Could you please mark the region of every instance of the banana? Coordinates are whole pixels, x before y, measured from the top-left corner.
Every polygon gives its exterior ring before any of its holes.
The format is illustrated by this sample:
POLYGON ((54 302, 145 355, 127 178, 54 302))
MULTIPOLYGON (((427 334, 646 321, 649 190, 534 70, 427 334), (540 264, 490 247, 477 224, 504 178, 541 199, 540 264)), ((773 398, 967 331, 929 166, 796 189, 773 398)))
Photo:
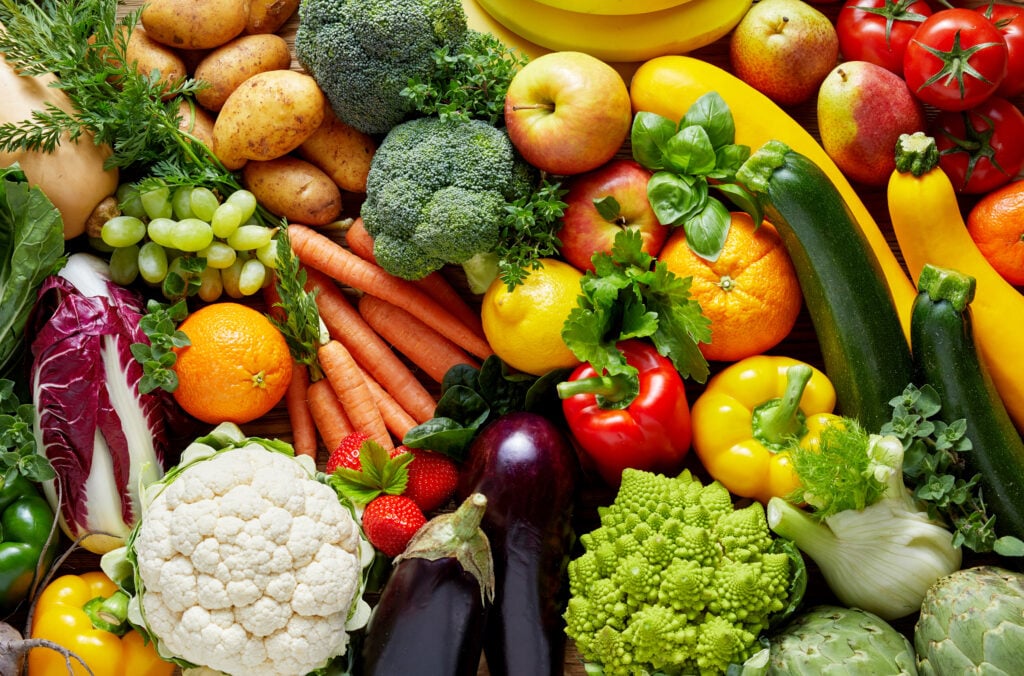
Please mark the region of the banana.
POLYGON ((570 12, 604 15, 623 15, 642 14, 672 8, 690 1, 691 0, 537 0, 539 3, 570 12))
POLYGON ((606 16, 565 11, 534 0, 479 0, 479 4, 497 21, 521 37, 554 51, 581 51, 609 62, 637 62, 668 54, 680 54, 705 46, 726 35, 740 20, 752 4, 752 0, 692 0, 676 7, 648 13, 617 16, 606 16))

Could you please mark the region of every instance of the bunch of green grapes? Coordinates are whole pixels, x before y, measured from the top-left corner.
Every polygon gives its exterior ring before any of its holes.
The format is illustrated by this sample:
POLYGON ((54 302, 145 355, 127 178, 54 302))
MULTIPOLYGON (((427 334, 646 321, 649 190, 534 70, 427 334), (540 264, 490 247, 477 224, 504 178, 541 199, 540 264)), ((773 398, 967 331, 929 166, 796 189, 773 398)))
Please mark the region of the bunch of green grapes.
POLYGON ((122 285, 130 284, 140 277, 149 284, 160 287, 165 297, 172 299, 195 295, 207 302, 214 302, 223 294, 236 299, 257 293, 273 276, 268 272, 276 267, 276 229, 262 224, 255 218, 257 202, 251 191, 240 189, 230 193, 222 200, 209 188, 194 186, 171 187, 161 183, 147 182, 143 188, 126 184, 117 190, 121 214, 106 221, 102 227, 100 239, 110 250, 110 267, 112 279, 122 285))

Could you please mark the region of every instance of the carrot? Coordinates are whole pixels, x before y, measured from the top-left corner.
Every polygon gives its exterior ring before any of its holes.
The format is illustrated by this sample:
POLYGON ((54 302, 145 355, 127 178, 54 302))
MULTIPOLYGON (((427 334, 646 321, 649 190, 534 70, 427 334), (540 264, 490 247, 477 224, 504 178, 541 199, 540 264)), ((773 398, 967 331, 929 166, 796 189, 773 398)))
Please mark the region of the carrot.
POLYGON ((378 266, 361 258, 340 244, 307 226, 292 224, 287 227, 293 251, 302 263, 325 273, 334 279, 358 290, 383 298, 412 314, 470 353, 483 360, 494 352, 487 342, 468 328, 449 311, 410 282, 390 274, 378 266))
POLYGON ((325 274, 310 267, 307 271, 307 285, 317 290, 317 304, 322 318, 332 338, 339 340, 353 355, 357 361, 418 422, 424 422, 432 418, 436 404, 435 399, 407 366, 366 322, 334 281, 325 274))
MULTIPOLYGON (((415 285, 446 308, 482 339, 484 335, 480 314, 470 306, 459 292, 440 271, 435 271, 422 278, 412 281, 415 285)), ((366 229, 361 218, 356 218, 345 233, 346 243, 352 252, 369 262, 376 264, 373 252, 373 241, 366 229)))
POLYGON ((387 427, 394 437, 400 440, 404 438, 406 433, 418 423, 408 412, 404 410, 398 402, 364 369, 363 373, 370 391, 379 409, 387 427))
POLYGON ((355 430, 364 432, 386 449, 392 449, 394 444, 359 366, 350 351, 338 340, 332 339, 317 349, 320 365, 342 405, 348 418, 355 430))
POLYGON ((306 392, 306 398, 309 410, 321 438, 329 453, 337 448, 343 439, 354 430, 341 403, 328 380, 324 378, 310 383, 306 392))
POLYGON ((478 368, 479 364, 452 342, 404 310, 372 295, 363 295, 358 302, 359 312, 372 328, 434 381, 440 383, 449 369, 457 364, 466 364, 478 368))
POLYGON ((291 380, 286 395, 286 407, 292 432, 293 446, 297 454, 306 455, 316 458, 318 443, 317 429, 307 399, 307 392, 309 385, 309 373, 307 368, 304 364, 294 363, 291 380))

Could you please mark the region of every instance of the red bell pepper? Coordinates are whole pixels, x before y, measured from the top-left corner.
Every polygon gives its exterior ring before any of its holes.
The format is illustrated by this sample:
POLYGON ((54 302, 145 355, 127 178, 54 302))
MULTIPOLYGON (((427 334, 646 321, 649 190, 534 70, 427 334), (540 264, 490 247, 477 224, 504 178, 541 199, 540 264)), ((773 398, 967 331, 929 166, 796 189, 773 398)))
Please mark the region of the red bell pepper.
POLYGON ((635 379, 628 374, 599 375, 590 364, 584 363, 574 370, 567 381, 560 383, 557 388, 569 428, 580 447, 592 461, 602 478, 611 486, 619 486, 623 469, 630 468, 673 474, 680 472, 691 443, 690 412, 683 379, 668 358, 663 356, 649 343, 634 338, 617 344, 628 364, 638 371, 635 379))

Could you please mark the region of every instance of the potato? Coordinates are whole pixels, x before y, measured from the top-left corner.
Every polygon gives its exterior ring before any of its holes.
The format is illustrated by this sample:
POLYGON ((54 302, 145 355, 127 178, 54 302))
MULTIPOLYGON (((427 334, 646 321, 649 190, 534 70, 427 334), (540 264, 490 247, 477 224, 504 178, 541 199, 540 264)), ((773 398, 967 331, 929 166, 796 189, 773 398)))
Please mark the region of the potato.
POLYGON ((256 74, 246 80, 230 95, 217 116, 213 131, 213 152, 230 171, 242 168, 248 160, 270 160, 291 152, 316 131, 323 120, 327 106, 326 99, 312 76, 292 70, 275 70, 256 74))
POLYGON ((133 64, 138 72, 147 75, 157 71, 161 74, 163 82, 169 85, 173 85, 184 79, 187 73, 184 61, 174 50, 153 39, 145 29, 137 25, 132 31, 125 50, 126 59, 129 64, 133 64))
POLYGON ((180 117, 179 128, 191 134, 205 145, 212 150, 213 144, 213 134, 214 118, 203 108, 188 99, 182 98, 179 104, 179 113, 180 117))
POLYGON ((340 120, 328 106, 323 123, 312 135, 301 144, 298 151, 301 156, 326 172, 341 189, 351 192, 362 193, 366 191, 366 180, 372 158, 376 148, 376 142, 372 137, 354 128, 340 120))
POLYGON ((275 159, 264 161, 249 161, 241 172, 244 186, 254 194, 258 202, 276 215, 285 218, 290 222, 314 226, 325 225, 339 218, 342 208, 342 196, 339 189, 328 175, 309 162, 291 155, 286 155, 275 159))
POLYGON ((249 0, 149 0, 141 12, 140 21, 154 40, 176 49, 208 49, 221 46, 243 32, 247 24, 249 0))
POLYGON ((194 77, 211 85, 197 92, 196 98, 201 105, 212 111, 219 111, 230 94, 244 81, 255 74, 272 70, 288 69, 292 60, 287 41, 280 36, 269 34, 267 35, 246 35, 238 37, 209 53, 196 67, 194 77))
POLYGON ((263 34, 276 33, 288 20, 295 12, 298 7, 300 0, 250 0, 247 25, 245 31, 250 34, 263 34))

